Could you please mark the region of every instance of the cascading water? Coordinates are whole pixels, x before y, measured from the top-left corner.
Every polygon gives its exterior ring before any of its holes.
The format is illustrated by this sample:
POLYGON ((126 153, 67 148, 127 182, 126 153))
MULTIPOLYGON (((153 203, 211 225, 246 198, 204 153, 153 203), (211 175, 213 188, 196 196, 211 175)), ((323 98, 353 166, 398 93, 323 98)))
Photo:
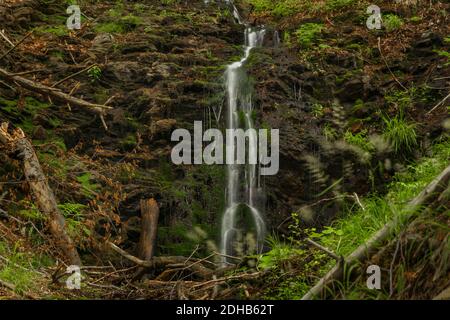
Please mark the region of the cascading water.
MULTIPOLYGON (((264 241, 266 228, 261 209, 261 196, 262 190, 259 177, 259 167, 255 164, 227 164, 227 172, 226 207, 223 217, 221 231, 221 252, 224 256, 239 253, 236 247, 240 245, 239 240, 240 232, 243 232, 241 223, 247 216, 251 217, 255 235, 253 246, 250 250, 261 252, 264 241)), ((252 49, 262 45, 266 29, 246 26, 245 33, 245 46, 244 57, 239 61, 233 63, 228 66, 225 73, 225 80, 227 99, 227 129, 254 129, 253 117, 252 86, 244 66, 250 55, 252 49)), ((248 140, 248 156, 257 155, 258 142, 256 131, 252 130, 248 140)), ((232 8, 235 18, 239 23, 243 24, 238 11, 231 1, 228 1, 232 8)), ((235 154, 226 153, 228 159, 235 159, 235 154)), ((232 141, 232 137, 227 137, 227 141, 232 141)), ((231 134, 232 130, 228 130, 226 134, 231 134)), ((226 263, 227 259, 225 257, 222 262, 226 263)), ((236 163, 232 160, 226 163, 236 163)))

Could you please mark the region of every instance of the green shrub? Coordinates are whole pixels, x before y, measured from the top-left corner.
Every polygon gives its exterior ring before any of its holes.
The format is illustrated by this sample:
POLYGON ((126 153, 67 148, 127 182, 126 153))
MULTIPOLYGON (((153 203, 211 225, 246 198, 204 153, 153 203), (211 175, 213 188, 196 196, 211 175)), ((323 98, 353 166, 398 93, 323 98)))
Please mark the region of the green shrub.
POLYGON ((435 50, 435 51, 439 56, 447 58, 447 62, 443 65, 446 66, 450 65, 450 52, 442 50, 435 50))
POLYGON ((403 24, 403 23, 402 19, 398 16, 394 14, 388 14, 383 17, 383 22, 384 26, 388 32, 390 32, 399 29, 403 24))
POLYGON ((324 110, 323 112, 324 106, 319 103, 314 103, 312 107, 312 111, 311 111, 313 115, 317 118, 319 118, 323 116, 324 114, 324 110))
POLYGON ((250 4, 252 4, 256 12, 260 12, 269 11, 273 10, 274 6, 274 1, 268 0, 249 0, 250 4))
POLYGON ((365 151, 370 152, 374 151, 375 148, 371 141, 368 139, 367 134, 367 130, 364 130, 356 134, 351 133, 353 132, 347 131, 344 135, 344 140, 348 143, 356 146, 360 148, 365 151))
POLYGON ((388 103, 393 105, 396 106, 399 112, 402 112, 407 108, 411 107, 413 104, 413 98, 416 92, 416 88, 412 88, 407 91, 400 91, 394 90, 389 93, 390 94, 385 95, 385 99, 388 103))
POLYGON ((298 43, 303 47, 309 47, 317 41, 324 27, 323 24, 311 23, 306 23, 301 26, 295 33, 298 39, 298 43))
POLYGON ((385 125, 385 130, 383 135, 387 141, 388 139, 396 154, 402 154, 411 153, 417 145, 417 137, 414 124, 410 124, 406 122, 402 116, 397 116, 393 118, 383 117, 385 125))
POLYGON ((262 269, 269 269, 276 268, 285 261, 291 258, 296 255, 301 255, 303 252, 303 250, 293 248, 292 246, 280 240, 277 236, 269 235, 266 241, 271 250, 264 254, 259 257, 258 263, 258 267, 262 269))
POLYGON ((289 16, 301 11, 304 4, 297 0, 283 0, 279 1, 265 0, 248 0, 253 5, 256 12, 269 12, 275 16, 282 17, 289 16))
POLYGON ((354 0, 328 0, 326 3, 325 7, 328 11, 332 11, 341 9, 350 5, 354 3, 356 1, 354 0))
POLYGON ((102 72, 101 68, 97 66, 93 66, 87 71, 88 75, 91 79, 92 82, 98 81, 100 78, 102 74, 102 72))
POLYGON ((272 11, 274 15, 283 17, 295 14, 295 13, 300 11, 300 2, 297 0, 284 0, 276 3, 275 6, 272 11))

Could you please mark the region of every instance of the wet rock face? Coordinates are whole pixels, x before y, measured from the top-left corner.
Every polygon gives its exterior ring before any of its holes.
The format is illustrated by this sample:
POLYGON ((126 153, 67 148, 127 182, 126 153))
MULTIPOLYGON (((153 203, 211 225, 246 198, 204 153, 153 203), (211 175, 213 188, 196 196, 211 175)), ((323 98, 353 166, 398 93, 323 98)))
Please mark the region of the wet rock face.
MULTIPOLYGON (((219 225, 224 194, 223 177, 224 168, 210 166, 173 166, 170 157, 172 143, 170 139, 172 131, 177 128, 192 129, 194 121, 207 121, 217 128, 212 110, 223 101, 222 77, 225 66, 242 55, 243 27, 236 24, 221 3, 205 5, 203 0, 166 4, 159 1, 118 3, 105 1, 90 5, 86 14, 96 19, 74 34, 67 34, 61 17, 65 15, 65 8, 61 6, 42 7, 29 0, 8 6, 0 5, 0 19, 5 27, 17 25, 24 26, 23 35, 28 27, 40 30, 22 44, 23 51, 17 50, 17 55, 27 63, 8 66, 13 73, 35 69, 48 69, 52 72, 36 73, 36 80, 50 85, 92 64, 96 64, 99 68, 83 72, 57 86, 66 93, 73 91, 73 95, 98 104, 106 103, 114 109, 104 117, 108 128, 106 132, 99 118, 76 108, 70 110, 55 100, 59 129, 46 132, 52 126, 44 119, 32 118, 26 120, 37 129, 29 135, 36 139, 47 140, 55 136, 63 142, 69 151, 92 158, 98 168, 124 164, 134 169, 133 174, 108 169, 115 191, 123 195, 118 206, 110 212, 120 217, 116 230, 131 217, 140 217, 139 200, 154 197, 160 205, 161 231, 158 242, 165 253, 190 255, 195 244, 185 236, 195 225, 207 231, 210 239, 215 240, 216 229, 219 225), (52 51, 45 51, 47 45, 52 51)), ((135 238, 137 234, 125 232, 124 238, 135 238)), ((1 97, 7 90, 1 85, 1 97)), ((4 116, 0 109, 0 119, 4 116)))
MULTIPOLYGON (((255 80, 255 86, 258 121, 260 126, 280 129, 280 169, 278 175, 266 177, 267 205, 266 210, 269 225, 274 229, 283 230, 283 224, 292 212, 308 211, 308 218, 304 221, 307 225, 328 223, 338 212, 342 202, 333 200, 345 194, 364 194, 375 190, 383 192, 383 186, 397 170, 401 170, 404 160, 386 147, 379 136, 385 129, 381 115, 385 113, 395 117, 391 105, 384 97, 399 90, 391 72, 403 77, 404 84, 413 76, 418 87, 425 71, 438 62, 434 49, 442 44, 442 35, 427 33, 409 39, 410 43, 405 44, 406 50, 395 48, 382 57, 390 62, 387 68, 378 50, 376 38, 363 37, 351 27, 338 37, 339 49, 315 49, 308 52, 302 60, 297 57, 305 50, 291 49, 284 47, 255 49, 249 60, 248 67, 255 80), (376 151, 361 150, 361 146, 354 145, 345 140, 346 133, 357 134, 365 131, 368 137, 375 139, 376 151), (368 48, 364 59, 357 53, 346 48, 359 48, 363 45, 368 48), (397 57, 391 53, 396 50, 397 57), (377 172, 373 167, 382 170, 377 172)), ((428 127, 427 132, 434 132, 430 122, 437 124, 437 120, 431 119, 424 121, 418 109, 407 117, 428 127)), ((414 102, 418 106, 423 105, 419 100, 414 102)))
MULTIPOLYGON (((82 30, 75 36, 59 36, 51 33, 39 34, 32 41, 44 47, 21 53, 27 55, 25 64, 12 66, 14 72, 45 68, 56 72, 36 73, 36 80, 50 84, 80 70, 79 66, 95 63, 101 67, 101 74, 84 73, 63 83, 59 88, 90 101, 102 104, 106 102, 115 109, 104 117, 109 128, 105 131, 99 119, 78 109, 68 112, 66 106, 57 105, 62 124, 57 133, 64 141, 68 149, 94 159, 98 167, 120 163, 132 164, 136 169, 135 175, 126 173, 120 177, 108 167, 103 171, 111 172, 112 178, 125 192, 116 209, 123 222, 139 214, 139 199, 155 197, 161 207, 161 232, 158 242, 165 253, 190 255, 194 246, 184 235, 197 224, 214 238, 224 200, 223 167, 173 166, 170 160, 170 133, 177 128, 192 129, 193 122, 200 120, 211 122, 214 128, 224 124, 215 122, 214 113, 225 101, 222 84, 225 65, 242 57, 243 29, 218 2, 206 6, 202 0, 164 4, 160 2, 143 2, 144 11, 136 11, 133 3, 126 4, 119 13, 121 17, 134 16, 136 21, 121 31, 98 28, 112 22, 120 25, 120 17, 112 17, 109 10, 116 9, 114 2, 93 5, 89 14, 99 18, 95 24, 82 30), (51 47, 53 55, 46 52, 46 47, 51 47)), ((372 189, 372 181, 388 180, 399 161, 389 153, 378 153, 368 159, 364 153, 343 142, 343 136, 348 131, 356 134, 366 127, 369 135, 381 132, 382 118, 373 111, 383 106, 383 111, 394 114, 384 100, 385 93, 396 88, 396 84, 382 60, 375 39, 370 40, 352 28, 339 29, 339 49, 325 48, 314 53, 307 59, 298 59, 303 52, 285 43, 275 46, 274 31, 269 29, 263 48, 254 50, 248 61, 248 68, 255 81, 256 116, 258 127, 280 128, 280 170, 277 176, 266 176, 266 210, 269 228, 276 228, 293 212, 306 205, 347 192, 365 193, 372 189), (379 163, 389 163, 379 175, 371 178, 369 168, 379 163), (374 63, 367 65, 361 57, 361 45, 365 48, 374 63)), ((442 35, 425 33, 405 48, 404 56, 389 60, 390 70, 396 74, 406 73, 418 81, 438 60, 433 47, 442 44, 442 35)), ((7 26, 38 27, 47 25, 26 8, 35 8, 32 1, 18 2, 22 9, 0 5, 0 19, 7 26)), ((339 203, 326 202, 312 209, 314 218, 326 222, 336 213, 339 203)), ((440 128, 441 119, 422 116, 420 130, 439 134, 438 129, 430 130, 426 126, 440 128)), ((32 120, 37 130, 31 134, 37 139, 48 138, 46 122, 37 118, 32 120)), ((40 7, 34 11, 57 16, 61 16, 60 8, 40 7)), ((437 87, 449 86, 446 81, 433 83, 437 87)), ((413 112, 425 110, 426 105, 417 105, 413 112)), ((35 48, 25 41, 25 48, 35 48)))

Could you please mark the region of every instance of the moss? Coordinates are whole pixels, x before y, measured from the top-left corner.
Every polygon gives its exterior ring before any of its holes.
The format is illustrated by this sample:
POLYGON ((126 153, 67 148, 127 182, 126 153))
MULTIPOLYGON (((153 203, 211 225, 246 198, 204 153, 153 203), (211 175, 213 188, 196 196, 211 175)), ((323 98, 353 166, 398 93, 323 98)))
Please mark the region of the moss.
POLYGON ((53 145, 57 150, 53 152, 51 149, 47 149, 46 153, 52 153, 50 154, 58 155, 58 151, 66 152, 67 148, 65 144, 64 139, 60 137, 54 135, 52 131, 47 131, 50 137, 44 141, 38 140, 33 140, 33 144, 37 147, 41 145, 53 145))
POLYGON ((50 124, 53 129, 60 127, 62 124, 62 120, 58 119, 60 118, 53 117, 51 117, 47 119, 48 123, 50 124))
MULTIPOLYGON (((22 100, 10 100, 0 97, 0 109, 2 113, 6 114, 10 120, 14 121, 14 124, 22 129, 26 134, 31 135, 35 128, 34 120, 37 114, 42 112, 49 108, 49 105, 41 102, 31 97, 26 97, 22 100)), ((56 118, 51 118, 51 117, 47 119, 49 125, 53 128, 60 125, 60 121, 56 118)))
POLYGON ((162 252, 167 252, 176 255, 180 255, 189 256, 192 252, 195 245, 187 236, 189 227, 181 223, 177 223, 168 227, 158 227, 158 239, 160 240, 159 247, 162 252))
POLYGON ((99 24, 95 27, 95 31, 99 33, 122 33, 126 32, 126 30, 124 26, 122 24, 113 22, 106 22, 108 23, 103 23, 99 24))
POLYGON ((331 11, 339 10, 350 6, 351 5, 355 4, 356 1, 354 0, 327 0, 325 6, 326 10, 331 11))
POLYGON ((57 154, 50 152, 42 152, 38 151, 37 154, 39 160, 43 165, 44 163, 46 167, 51 169, 52 173, 53 176, 57 177, 62 180, 66 179, 69 171, 69 168, 68 164, 65 159, 62 158, 57 154))
POLYGON ((48 267, 54 265, 54 260, 45 254, 24 252, 20 250, 21 243, 17 242, 15 244, 11 244, 1 241, 0 242, 0 255, 7 258, 6 262, 2 263, 2 267, 0 270, 0 279, 14 285, 15 287, 15 292, 19 294, 33 290, 38 290, 40 285, 43 285, 42 276, 39 272, 39 269, 48 267))
POLYGON ((174 254, 182 252, 189 255, 193 250, 197 244, 203 244, 202 248, 205 248, 207 241, 211 240, 215 241, 218 235, 218 229, 220 225, 217 213, 223 211, 225 199, 223 191, 224 187, 225 173, 222 166, 214 165, 200 165, 189 168, 180 178, 181 172, 174 169, 173 165, 169 162, 161 160, 158 170, 154 173, 158 191, 161 195, 160 201, 165 209, 161 213, 162 219, 168 222, 164 224, 169 226, 165 229, 163 228, 160 235, 161 250, 166 254, 174 254), (204 231, 205 235, 195 240, 191 233, 195 226, 204 231))
POLYGON ((50 34, 55 35, 59 37, 62 37, 68 35, 69 31, 64 23, 60 25, 54 26, 43 26, 35 28, 35 32, 38 34, 50 34))
MULTIPOLYGON (((360 69, 354 69, 352 70, 347 70, 344 74, 340 75, 336 75, 335 79, 335 83, 339 85, 345 82, 346 81, 351 79, 358 75, 363 73, 364 72, 360 69)), ((343 89, 345 89, 344 87, 343 89)))
POLYGON ((134 30, 138 26, 142 24, 143 22, 142 18, 134 15, 130 13, 124 16, 125 7, 123 2, 116 2, 115 6, 112 9, 108 10, 108 15, 112 18, 111 21, 100 23, 95 26, 95 30, 98 32, 113 33, 123 33, 128 32, 134 30))
POLYGON ((24 112, 28 115, 33 116, 38 112, 49 107, 49 105, 41 102, 31 97, 25 97, 23 101, 20 102, 20 104, 24 104, 21 107, 18 106, 19 102, 18 100, 10 100, 0 97, 0 106, 2 111, 7 113, 12 116, 16 116, 23 115, 24 112), (20 107, 22 110, 19 110, 20 107))
POLYGON ((251 53, 249 57, 246 62, 246 66, 249 68, 255 67, 256 66, 260 67, 263 65, 265 65, 273 63, 273 57, 270 55, 260 50, 254 49, 251 53))
POLYGON ((124 138, 120 140, 120 144, 122 148, 126 150, 130 150, 134 148, 137 144, 136 135, 132 133, 128 133, 124 138))
POLYGON ((353 5, 358 4, 358 0, 334 0, 318 1, 308 0, 304 1, 292 0, 281 0, 277 1, 265 0, 248 0, 248 2, 252 4, 255 12, 263 14, 269 14, 277 18, 281 18, 289 16, 293 16, 299 13, 312 14, 318 14, 341 10, 349 7, 353 5))
POLYGON ((90 172, 86 172, 76 178, 79 183, 80 183, 81 189, 84 195, 89 198, 93 198, 93 197, 98 190, 100 186, 100 185, 91 182, 92 178, 92 176, 90 172))

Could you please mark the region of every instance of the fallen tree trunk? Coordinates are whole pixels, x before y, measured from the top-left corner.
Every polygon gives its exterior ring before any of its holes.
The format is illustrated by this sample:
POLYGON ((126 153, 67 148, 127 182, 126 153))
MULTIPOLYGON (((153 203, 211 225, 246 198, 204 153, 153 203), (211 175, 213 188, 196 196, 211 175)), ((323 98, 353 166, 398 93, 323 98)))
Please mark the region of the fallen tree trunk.
POLYGON ((8 131, 8 123, 2 123, 0 129, 0 142, 11 147, 18 153, 21 160, 22 160, 24 173, 36 202, 39 209, 46 217, 49 228, 57 248, 61 250, 63 255, 70 264, 75 265, 81 265, 81 261, 75 246, 73 242, 66 231, 65 219, 57 206, 57 202, 53 192, 49 186, 46 177, 43 172, 38 159, 31 143, 25 136, 24 132, 19 128, 15 130, 11 135, 8 131))
MULTIPOLYGON (((312 288, 302 297, 302 300, 310 300, 324 295, 325 290, 332 282, 341 280, 344 274, 344 270, 368 258, 378 250, 378 245, 388 237, 393 232, 395 228, 402 228, 406 223, 406 219, 402 219, 397 217, 397 218, 389 222, 366 242, 360 246, 344 260, 339 262, 312 288)), ((450 166, 449 166, 437 177, 416 197, 407 205, 406 209, 408 213, 412 213, 421 206, 429 204, 440 193, 447 188, 450 178, 450 166)))
POLYGON ((69 95, 62 92, 58 89, 46 86, 40 83, 35 82, 14 74, 10 73, 4 69, 0 68, 0 78, 7 80, 12 84, 15 84, 31 91, 55 98, 55 99, 63 101, 72 105, 82 107, 90 111, 103 116, 105 111, 112 108, 104 105, 94 104, 78 98, 69 95))

